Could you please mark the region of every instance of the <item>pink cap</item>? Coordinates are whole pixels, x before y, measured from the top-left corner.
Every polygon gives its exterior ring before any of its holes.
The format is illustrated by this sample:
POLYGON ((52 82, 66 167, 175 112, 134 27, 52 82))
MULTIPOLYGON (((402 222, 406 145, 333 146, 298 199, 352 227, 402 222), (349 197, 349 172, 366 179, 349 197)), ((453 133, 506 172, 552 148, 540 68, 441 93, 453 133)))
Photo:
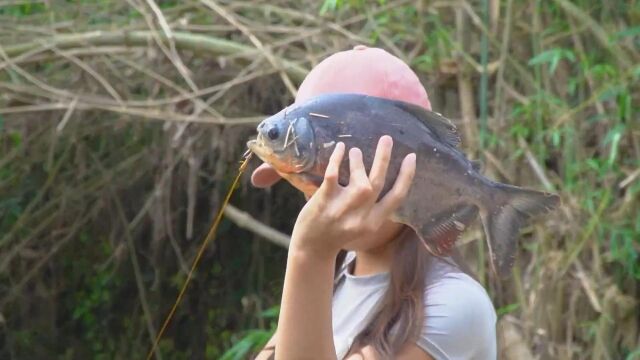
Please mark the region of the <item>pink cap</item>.
POLYGON ((417 76, 408 65, 401 60, 382 49, 358 45, 354 49, 336 53, 327 58, 317 65, 307 76, 299 88, 295 103, 303 102, 318 95, 329 93, 356 93, 403 101, 415 104, 430 110, 431 108, 427 93, 417 76))
MULTIPOLYGON (((426 91, 417 76, 408 65, 401 60, 382 49, 376 48, 370 48, 363 45, 357 45, 354 49, 335 53, 324 60, 311 70, 299 88, 295 102, 300 103, 319 95, 330 93, 356 93, 403 101, 415 104, 431 110, 431 105, 426 91)), ((272 185, 280 179, 279 175, 267 164, 262 164, 252 174, 252 184, 257 187, 267 187, 272 185)))

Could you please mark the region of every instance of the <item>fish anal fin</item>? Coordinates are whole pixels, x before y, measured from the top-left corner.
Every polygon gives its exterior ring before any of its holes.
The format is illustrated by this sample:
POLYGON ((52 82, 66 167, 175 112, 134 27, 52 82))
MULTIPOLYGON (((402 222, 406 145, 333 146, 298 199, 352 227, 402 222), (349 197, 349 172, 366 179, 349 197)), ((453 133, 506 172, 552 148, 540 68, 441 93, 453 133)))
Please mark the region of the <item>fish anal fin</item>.
POLYGON ((412 104, 400 101, 394 101, 395 105, 399 108, 419 119, 425 126, 434 133, 439 140, 453 147, 457 147, 461 141, 460 135, 458 133, 456 127, 451 121, 440 114, 423 108, 417 105, 412 104))
POLYGON ((476 217, 478 212, 478 207, 471 205, 460 205, 452 210, 441 213, 425 223, 420 227, 419 235, 434 255, 439 256, 444 256, 449 254, 454 247, 459 236, 473 221, 476 217))

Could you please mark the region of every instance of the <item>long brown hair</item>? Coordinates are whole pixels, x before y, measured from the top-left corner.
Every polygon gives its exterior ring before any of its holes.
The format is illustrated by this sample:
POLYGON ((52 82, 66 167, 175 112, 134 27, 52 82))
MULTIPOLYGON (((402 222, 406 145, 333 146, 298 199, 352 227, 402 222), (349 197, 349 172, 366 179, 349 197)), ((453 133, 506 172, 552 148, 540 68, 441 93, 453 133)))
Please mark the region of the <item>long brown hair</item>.
MULTIPOLYGON (((424 315, 424 305, 425 281, 428 263, 431 257, 419 238, 412 229, 406 226, 399 236, 390 271, 390 283, 382 300, 382 304, 370 321, 355 339, 349 353, 357 353, 365 346, 369 345, 373 347, 379 356, 384 359, 389 359, 398 354, 404 345, 416 341, 423 327, 424 315)), ((337 265, 345 260, 338 258, 337 265)))

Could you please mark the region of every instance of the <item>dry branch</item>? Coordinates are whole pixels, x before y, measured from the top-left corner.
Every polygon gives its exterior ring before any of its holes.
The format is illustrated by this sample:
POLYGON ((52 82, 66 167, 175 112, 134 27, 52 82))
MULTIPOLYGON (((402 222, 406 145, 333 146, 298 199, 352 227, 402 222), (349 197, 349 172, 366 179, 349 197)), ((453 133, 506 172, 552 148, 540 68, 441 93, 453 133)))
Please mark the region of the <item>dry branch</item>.
MULTIPOLYGON (((36 49, 54 46, 60 49, 68 49, 91 46, 111 46, 124 45, 132 47, 147 47, 153 40, 154 33, 150 31, 95 31, 85 33, 65 35, 58 35, 33 41, 25 44, 11 46, 4 49, 8 57, 14 57, 36 49)), ((251 59, 260 54, 259 50, 252 47, 235 42, 210 36, 181 32, 173 32, 174 40, 177 47, 182 50, 188 50, 199 54, 218 55, 216 56, 231 55, 251 59)), ((309 71, 297 63, 284 59, 278 59, 284 71, 296 81, 301 82, 309 71)))
POLYGON ((240 210, 229 204, 225 209, 225 216, 231 220, 240 227, 251 231, 269 241, 277 245, 287 248, 289 245, 290 238, 285 234, 278 231, 262 223, 255 219, 248 213, 240 210))

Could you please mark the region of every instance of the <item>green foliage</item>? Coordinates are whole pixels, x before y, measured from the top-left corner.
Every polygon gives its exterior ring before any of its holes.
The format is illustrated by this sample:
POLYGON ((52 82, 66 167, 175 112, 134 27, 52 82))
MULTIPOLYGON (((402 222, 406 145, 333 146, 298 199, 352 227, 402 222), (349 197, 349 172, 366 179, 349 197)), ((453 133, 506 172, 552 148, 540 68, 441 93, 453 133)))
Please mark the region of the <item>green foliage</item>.
MULTIPOLYGON (((106 34, 123 29, 152 29, 162 32, 159 19, 146 3, 85 0, 0 4, 0 43, 17 68, 0 58, 0 267, 0 312, 7 322, 7 338, 0 338, 0 359, 90 359, 143 358, 151 345, 150 327, 156 332, 186 277, 185 273, 235 171, 247 138, 254 134, 255 124, 240 127, 233 119, 274 113, 292 101, 276 70, 260 56, 183 49, 168 42, 151 41, 142 45, 83 42, 49 48, 51 37, 77 33, 106 34), (126 238, 132 237, 146 299, 143 304, 126 238), (182 119, 189 117, 211 123, 225 116, 225 126, 192 123, 183 127, 182 119), (29 111, 27 107, 60 104, 60 109, 29 111), (18 49, 30 41, 46 46, 26 51, 18 49), (150 112, 165 122, 143 122, 150 112), (186 74, 196 84, 196 92, 185 78, 186 74), (68 123, 57 129, 68 111, 68 123)), ((524 230, 513 279, 498 285, 494 279, 485 282, 499 314, 518 318, 523 339, 538 358, 588 358, 605 353, 610 358, 640 359, 640 351, 621 339, 636 330, 624 322, 636 318, 640 275, 640 170, 638 121, 640 85, 640 14, 634 2, 572 2, 580 12, 569 12, 561 1, 513 2, 509 22, 507 2, 501 3, 498 21, 483 24, 480 2, 461 8, 441 3, 346 0, 315 2, 218 2, 275 56, 310 68, 330 52, 364 42, 399 55, 414 68, 428 90, 435 109, 456 121, 462 135, 477 135, 481 123, 469 123, 461 116, 461 82, 467 80, 472 88, 473 111, 486 110, 486 134, 482 147, 465 137, 464 150, 485 160, 488 175, 524 186, 558 191, 564 201, 561 209, 524 230), (483 60, 488 67, 487 88, 479 92, 483 60), (601 26, 605 34, 589 26, 590 20, 601 26)), ((225 219, 159 346, 164 359, 243 359, 262 348, 276 328, 286 252, 225 219)), ((248 35, 198 2, 156 1, 173 32, 197 33, 255 48, 248 35)), ((284 184, 267 191, 253 190, 245 179, 231 202, 274 228, 288 232, 303 199, 284 184)), ((486 258, 474 245, 464 248, 467 258, 484 270, 486 258)))
POLYGON ((555 71, 560 60, 566 59, 571 62, 575 62, 576 60, 574 53, 569 49, 555 48, 542 52, 529 60, 528 65, 532 66, 540 64, 549 64, 549 70, 552 75, 555 71))
POLYGON ((42 2, 33 2, 26 1, 22 2, 14 2, 17 4, 11 4, 11 1, 8 5, 0 4, 0 15, 7 15, 17 17, 25 17, 31 15, 35 15, 46 11, 47 9, 46 5, 42 2))
POLYGON ((279 306, 274 306, 258 315, 259 317, 270 320, 270 329, 266 330, 260 329, 248 329, 241 338, 235 342, 233 346, 222 355, 221 360, 238 360, 247 358, 247 356, 262 349, 273 335, 275 331, 277 323, 277 318, 279 314, 279 306))
MULTIPOLYGON (((329 12, 333 12, 347 5, 354 8, 358 9, 362 9, 368 5, 366 0, 324 0, 322 5, 320 9, 320 14, 323 15, 327 14, 329 12)), ((377 3, 381 5, 387 1, 385 0, 377 0, 377 3)))
POLYGON ((520 304, 518 303, 512 303, 497 309, 496 310, 496 314, 499 316, 505 315, 517 311, 520 306, 520 304))

